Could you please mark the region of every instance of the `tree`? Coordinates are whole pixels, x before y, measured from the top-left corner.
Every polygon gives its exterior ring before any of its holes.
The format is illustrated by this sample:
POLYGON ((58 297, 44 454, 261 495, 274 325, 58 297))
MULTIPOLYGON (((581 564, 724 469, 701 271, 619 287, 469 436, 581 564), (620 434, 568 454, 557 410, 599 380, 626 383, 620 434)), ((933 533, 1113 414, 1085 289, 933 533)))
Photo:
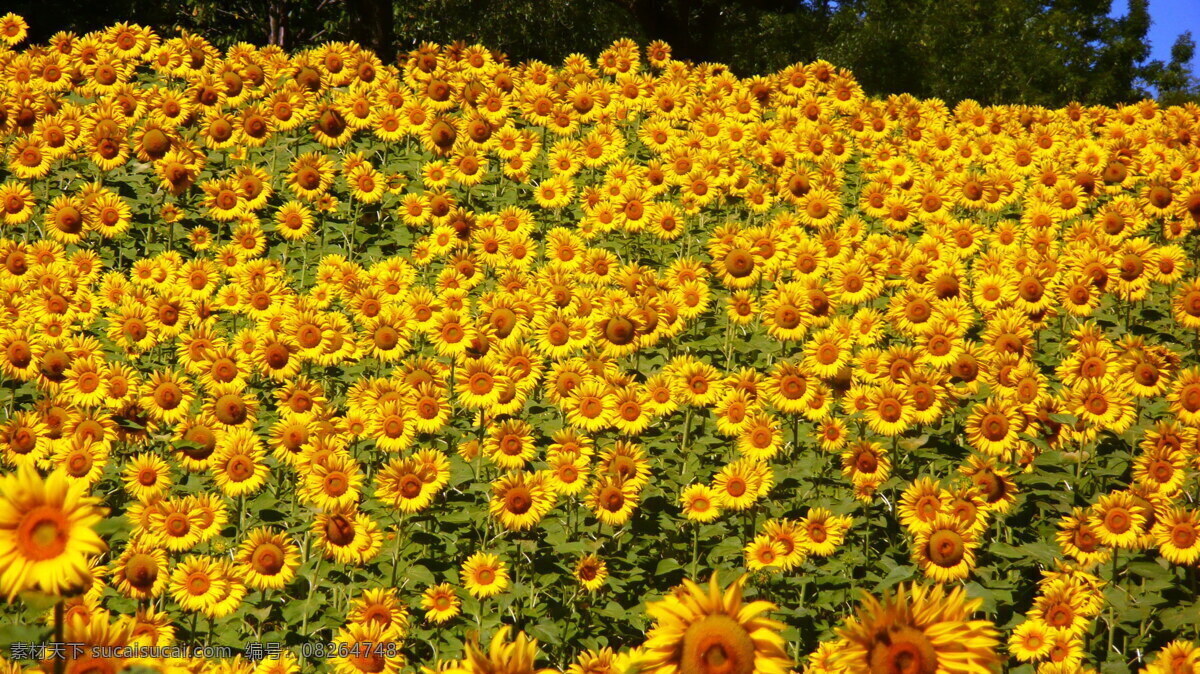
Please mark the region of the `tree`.
POLYGON ((1158 88, 1160 102, 1164 105, 1173 105, 1188 102, 1200 102, 1200 82, 1189 69, 1189 65, 1196 53, 1196 44, 1189 30, 1178 37, 1171 50, 1171 60, 1166 64, 1157 61, 1152 64, 1152 72, 1150 79, 1158 88))
POLYGON ((1195 47, 1190 35, 1180 36, 1169 63, 1149 62, 1147 35, 1151 19, 1147 0, 1131 0, 1125 16, 1111 18, 1112 0, 183 0, 172 5, 149 0, 11 0, 30 22, 33 42, 45 41, 57 29, 85 33, 122 19, 152 26, 165 35, 187 28, 224 49, 239 41, 301 49, 327 40, 356 41, 389 62, 425 41, 482 43, 518 61, 535 59, 556 65, 573 52, 594 56, 618 38, 631 38, 642 44, 659 39, 669 42, 677 59, 723 63, 739 76, 771 73, 793 63, 823 59, 852 70, 868 95, 903 93, 955 102, 969 97, 985 104, 1014 103, 1060 106, 1070 102, 1113 104, 1136 101, 1155 89, 1167 100, 1188 100, 1198 89, 1188 66, 1195 47))
POLYGON ((1145 0, 1131 0, 1129 14, 1116 20, 1110 17, 1111 0, 848 0, 839 5, 834 33, 838 36, 828 53, 831 61, 851 67, 866 90, 877 94, 905 92, 924 97, 934 96, 952 101, 970 98, 986 104, 1016 102, 1058 106, 1076 100, 1091 103, 1112 103, 1139 99, 1146 93, 1137 86, 1148 51, 1144 40, 1150 23, 1145 0))

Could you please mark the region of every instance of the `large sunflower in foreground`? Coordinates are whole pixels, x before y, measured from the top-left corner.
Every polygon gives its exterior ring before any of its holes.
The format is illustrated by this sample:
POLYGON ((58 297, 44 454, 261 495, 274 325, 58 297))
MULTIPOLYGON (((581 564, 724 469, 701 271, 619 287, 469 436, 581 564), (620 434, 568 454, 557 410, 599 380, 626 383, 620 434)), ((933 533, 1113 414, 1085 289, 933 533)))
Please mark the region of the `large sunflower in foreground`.
POLYGON ((773 603, 759 600, 743 604, 742 591, 745 575, 735 581, 722 594, 715 572, 706 590, 686 578, 680 591, 648 606, 646 611, 657 621, 647 635, 642 671, 657 674, 783 674, 793 665, 786 653, 784 640, 779 633, 784 625, 759 614, 776 609, 773 603))
POLYGON ((502 626, 493 637, 487 651, 483 651, 477 641, 466 646, 466 656, 462 663, 463 669, 472 674, 553 674, 557 670, 546 668, 535 668, 535 661, 538 656, 538 640, 529 638, 522 632, 518 632, 512 641, 507 640, 512 626, 502 626))
POLYGON ((99 500, 85 495, 86 486, 79 482, 71 482, 63 471, 56 471, 44 480, 33 468, 27 466, 17 473, 0 476, 0 570, 0 591, 11 601, 18 593, 31 589, 59 595, 84 587, 90 580, 88 557, 105 553, 107 546, 93 528, 103 517, 104 511, 95 505, 99 500))
POLYGON ((968 599, 963 588, 956 588, 947 595, 941 584, 925 588, 915 585, 907 589, 902 584, 895 593, 885 596, 882 602, 870 595, 865 595, 857 617, 849 617, 837 632, 848 644, 836 657, 838 664, 852 674, 907 672, 926 674, 960 674, 992 672, 992 664, 1001 661, 996 651, 998 633, 991 621, 969 619, 982 602, 978 599, 968 599))

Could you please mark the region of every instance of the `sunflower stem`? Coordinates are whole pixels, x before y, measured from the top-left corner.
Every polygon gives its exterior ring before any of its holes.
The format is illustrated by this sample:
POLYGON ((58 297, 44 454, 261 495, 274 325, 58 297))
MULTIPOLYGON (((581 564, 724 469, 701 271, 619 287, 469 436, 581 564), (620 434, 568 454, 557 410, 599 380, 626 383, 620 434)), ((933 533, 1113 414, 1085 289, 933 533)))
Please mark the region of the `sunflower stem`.
POLYGON ((869 500, 863 502, 864 520, 864 560, 871 561, 871 520, 870 507, 871 503, 869 500))
POLYGON ((690 404, 689 405, 685 412, 685 417, 682 441, 681 444, 681 448, 686 452, 690 447, 689 442, 690 430, 692 418, 692 408, 690 404))
POLYGON ((700 528, 699 522, 693 523, 692 552, 690 571, 689 577, 693 579, 697 578, 699 528, 700 528))
POLYGON ((395 588, 398 572, 398 565, 401 549, 401 537, 403 533, 403 513, 398 511, 396 521, 395 544, 392 559, 392 570, 390 586, 395 588))
POLYGON ((309 613, 310 602, 314 592, 314 578, 319 578, 322 564, 324 560, 323 554, 318 557, 317 562, 315 566, 313 576, 308 578, 309 588, 309 593, 304 602, 305 608, 302 619, 302 626, 301 633, 307 635, 307 625, 309 613))
MULTIPOLYGON (((1108 660, 1108 654, 1114 650, 1115 617, 1113 608, 1110 602, 1108 609, 1108 625, 1107 644, 1105 654, 1105 660, 1108 660)), ((1119 552, 1119 548, 1114 547, 1112 553, 1111 584, 1117 584, 1119 552)))
MULTIPOLYGON (((64 644, 64 603, 61 599, 55 604, 54 615, 54 639, 56 643, 56 648, 66 648, 61 644, 64 644)), ((66 665, 65 652, 61 653, 55 651, 54 662, 54 670, 55 674, 62 674, 65 670, 66 665)))

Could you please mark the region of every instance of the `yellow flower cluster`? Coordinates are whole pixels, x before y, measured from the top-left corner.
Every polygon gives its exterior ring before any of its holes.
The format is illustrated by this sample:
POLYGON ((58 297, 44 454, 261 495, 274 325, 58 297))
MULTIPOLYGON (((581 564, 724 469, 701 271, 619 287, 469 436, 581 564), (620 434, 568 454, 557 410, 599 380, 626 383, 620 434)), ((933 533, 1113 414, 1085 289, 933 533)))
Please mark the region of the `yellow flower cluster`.
MULTIPOLYGON (((1104 605, 1098 566, 1123 555, 1193 568, 1200 559, 1200 518, 1193 503, 1200 461, 1200 257, 1200 108, 1155 105, 1037 107, 866 97, 850 73, 822 60, 743 79, 719 65, 678 62, 665 44, 618 41, 598 56, 518 63, 478 45, 420 45, 391 66, 356 44, 332 42, 293 53, 241 43, 221 52, 197 34, 168 37, 129 23, 18 50, 27 26, 13 14, 0 20, 0 384, 0 462, 10 470, 0 502, 0 591, 9 598, 31 589, 64 596, 66 640, 108 645, 199 640, 198 616, 239 636, 327 635, 336 672, 395 672, 421 659, 435 672, 533 674, 538 640, 501 629, 496 607, 528 627, 557 620, 546 611, 579 611, 606 639, 589 648, 578 628, 554 652, 575 673, 783 674, 799 657, 764 613, 788 602, 742 601, 743 587, 766 594, 819 567, 845 576, 906 558, 926 581, 870 601, 835 635, 804 634, 810 671, 989 671, 1001 636, 956 583, 1005 567, 987 554, 1047 470, 1085 500, 1050 514, 1057 563, 1008 640, 1012 657, 1051 672, 1083 667, 1085 639, 1104 605), (629 614, 650 594, 652 626, 633 650, 629 614), (487 652, 457 635, 471 620, 496 631, 487 652), (1127 441, 1131 476, 1098 467, 1127 441), (714 570, 708 591, 670 574, 714 570), (722 592, 714 571, 751 571, 722 592), (103 539, 95 531, 101 503, 113 511, 103 539), (441 660, 437 645, 467 648, 459 660, 441 660), (418 605, 427 625, 408 622, 418 605)), ((258 664, 235 658, 230 671, 300 671, 292 653, 258 664)), ((1165 647, 1153 666, 1200 658, 1182 641, 1165 647)), ((822 598, 829 621, 844 604, 822 598)), ((1033 594, 1034 560, 1020 579, 1033 594)))

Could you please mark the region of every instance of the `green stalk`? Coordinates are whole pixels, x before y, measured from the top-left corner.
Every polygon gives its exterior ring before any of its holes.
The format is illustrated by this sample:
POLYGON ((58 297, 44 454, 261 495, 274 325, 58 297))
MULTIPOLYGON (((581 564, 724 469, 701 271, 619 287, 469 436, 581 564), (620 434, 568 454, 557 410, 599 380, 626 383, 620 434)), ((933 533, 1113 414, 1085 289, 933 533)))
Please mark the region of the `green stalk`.
MULTIPOLYGON (((64 629, 64 603, 61 599, 55 604, 54 615, 54 639, 57 645, 56 647, 65 648, 64 629)), ((55 674, 61 674, 65 672, 66 666, 65 651, 59 655, 56 650, 54 660, 54 670, 55 674)))

